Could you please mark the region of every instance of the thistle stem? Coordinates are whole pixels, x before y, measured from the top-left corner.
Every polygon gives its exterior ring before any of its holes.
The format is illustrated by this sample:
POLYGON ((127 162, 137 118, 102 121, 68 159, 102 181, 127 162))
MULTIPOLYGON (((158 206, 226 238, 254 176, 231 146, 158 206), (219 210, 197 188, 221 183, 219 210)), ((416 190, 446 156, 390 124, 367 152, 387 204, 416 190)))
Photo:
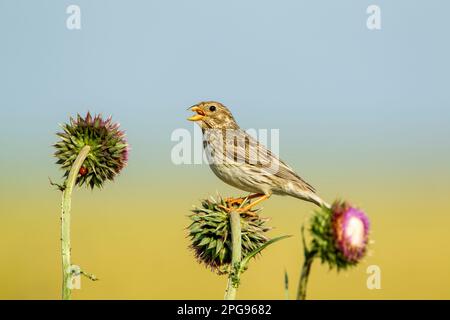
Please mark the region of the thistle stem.
POLYGON ((235 300, 236 296, 237 288, 239 287, 241 267, 241 261, 242 257, 241 248, 242 244, 241 233, 241 226, 240 215, 237 211, 233 211, 229 214, 230 220, 231 229, 232 251, 232 257, 231 268, 228 279, 227 288, 225 292, 225 300, 235 300))
POLYGON ((304 257, 305 259, 302 267, 297 294, 297 300, 305 300, 306 298, 307 285, 309 277, 312 264, 313 261, 316 255, 316 251, 308 251, 305 246, 305 252, 304 257))
POLYGON ((289 300, 289 280, 287 271, 285 269, 284 281, 285 297, 286 300, 289 300))
POLYGON ((71 285, 72 281, 71 258, 70 231, 70 221, 71 199, 72 192, 80 169, 83 163, 90 151, 90 146, 84 146, 78 155, 72 166, 68 176, 66 180, 64 190, 62 194, 61 224, 61 247, 63 276, 62 287, 62 300, 71 300, 71 285))

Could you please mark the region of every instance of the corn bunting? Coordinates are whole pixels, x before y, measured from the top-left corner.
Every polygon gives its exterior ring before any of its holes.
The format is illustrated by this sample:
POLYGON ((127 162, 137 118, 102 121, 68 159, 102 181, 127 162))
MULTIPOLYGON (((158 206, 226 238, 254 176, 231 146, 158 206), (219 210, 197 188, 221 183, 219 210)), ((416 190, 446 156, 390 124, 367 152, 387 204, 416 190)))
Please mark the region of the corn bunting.
MULTIPOLYGON (((203 143, 210 167, 217 177, 226 183, 239 189, 252 193, 249 197, 256 200, 244 208, 239 208, 239 212, 247 212, 253 206, 268 198, 273 194, 290 196, 314 203, 319 206, 330 206, 315 193, 315 189, 298 175, 283 161, 239 127, 230 111, 223 104, 214 101, 200 102, 189 109, 197 114, 187 119, 197 122, 203 131, 203 143)), ((242 203, 243 198, 227 199, 229 210, 233 205, 242 203)))

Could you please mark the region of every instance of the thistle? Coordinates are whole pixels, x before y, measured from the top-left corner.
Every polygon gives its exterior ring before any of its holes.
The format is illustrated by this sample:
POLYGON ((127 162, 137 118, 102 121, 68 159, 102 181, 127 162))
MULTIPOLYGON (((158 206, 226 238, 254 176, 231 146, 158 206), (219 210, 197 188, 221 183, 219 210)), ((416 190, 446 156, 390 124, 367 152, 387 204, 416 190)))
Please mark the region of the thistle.
POLYGON ((73 276, 84 275, 93 280, 97 280, 96 277, 71 264, 70 224, 71 195, 75 185, 81 186, 86 185, 92 189, 96 187, 101 188, 106 180, 112 180, 126 166, 128 158, 128 146, 123 132, 119 130, 119 125, 112 122, 111 117, 105 120, 99 115, 92 117, 89 112, 83 119, 79 114, 76 120, 71 118, 69 123, 61 125, 63 132, 57 133, 60 139, 54 146, 56 150, 55 155, 58 159, 57 163, 64 172, 64 181, 62 185, 57 185, 62 192, 61 229, 61 241, 63 276, 62 295, 64 300, 71 299, 71 291, 73 276))
MULTIPOLYGON (((189 219, 193 222, 187 227, 191 243, 190 247, 194 252, 196 258, 199 263, 204 265, 220 275, 227 274, 229 279, 225 297, 227 299, 234 299, 240 282, 240 274, 246 270, 249 262, 252 258, 261 253, 262 250, 271 244, 287 237, 285 236, 270 239, 266 236, 266 232, 273 229, 265 225, 269 218, 262 218, 257 213, 261 210, 252 210, 245 213, 239 214, 232 208, 228 207, 226 201, 219 197, 218 199, 207 199, 202 201, 201 207, 192 209, 193 214, 189 215, 189 219)), ((250 203, 250 199, 243 199, 239 207, 244 207, 250 203)))
POLYGON ((320 258, 322 263, 327 263, 331 269, 336 268, 340 270, 356 265, 365 255, 367 248, 369 228, 369 221, 367 217, 361 210, 352 207, 346 202, 342 202, 336 201, 331 208, 323 208, 312 217, 310 231, 312 238, 312 243, 311 250, 317 251, 317 256, 320 258))
POLYGON ((97 187, 101 188, 103 184, 106 180, 113 180, 116 175, 125 167, 128 159, 128 146, 124 132, 119 130, 119 124, 112 122, 111 116, 105 120, 99 115, 92 117, 89 111, 83 119, 79 114, 76 119, 70 118, 70 123, 61 125, 63 132, 57 133, 60 139, 54 146, 56 148, 55 157, 58 158, 57 164, 61 165, 61 169, 65 171, 64 176, 67 180, 71 169, 77 157, 85 146, 89 146, 90 150, 87 156, 79 170, 76 183, 79 186, 85 185, 91 188, 97 187))
POLYGON ((356 265, 363 259, 366 254, 369 236, 369 219, 361 210, 351 206, 348 202, 335 201, 331 208, 323 207, 312 216, 310 223, 310 227, 311 243, 309 249, 303 237, 304 254, 305 260, 302 269, 297 298, 302 300, 306 298, 306 286, 313 260, 317 257, 331 269, 335 268, 339 271, 356 265))

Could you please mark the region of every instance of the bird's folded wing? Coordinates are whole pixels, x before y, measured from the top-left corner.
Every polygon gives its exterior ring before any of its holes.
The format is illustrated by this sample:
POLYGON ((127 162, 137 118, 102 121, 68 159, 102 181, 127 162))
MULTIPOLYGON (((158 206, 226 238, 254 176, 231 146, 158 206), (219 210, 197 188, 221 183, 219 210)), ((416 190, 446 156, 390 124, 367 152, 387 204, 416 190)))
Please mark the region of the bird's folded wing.
POLYGON ((229 133, 225 141, 225 145, 223 154, 228 161, 232 161, 240 164, 244 164, 252 166, 266 176, 272 176, 297 183, 303 189, 315 192, 314 188, 293 171, 294 170, 258 141, 244 131, 240 129, 238 130, 233 130, 233 138, 230 138, 229 133))

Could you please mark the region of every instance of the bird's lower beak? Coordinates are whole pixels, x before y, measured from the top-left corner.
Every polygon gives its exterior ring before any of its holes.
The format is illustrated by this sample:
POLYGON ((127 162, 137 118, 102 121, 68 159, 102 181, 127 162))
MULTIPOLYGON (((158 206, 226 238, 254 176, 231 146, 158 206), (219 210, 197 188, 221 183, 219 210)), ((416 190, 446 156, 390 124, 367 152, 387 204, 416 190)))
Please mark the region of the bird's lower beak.
POLYGON ((197 113, 197 114, 188 118, 187 120, 194 121, 198 121, 202 119, 205 115, 204 111, 200 108, 196 106, 190 108, 190 110, 197 113))

